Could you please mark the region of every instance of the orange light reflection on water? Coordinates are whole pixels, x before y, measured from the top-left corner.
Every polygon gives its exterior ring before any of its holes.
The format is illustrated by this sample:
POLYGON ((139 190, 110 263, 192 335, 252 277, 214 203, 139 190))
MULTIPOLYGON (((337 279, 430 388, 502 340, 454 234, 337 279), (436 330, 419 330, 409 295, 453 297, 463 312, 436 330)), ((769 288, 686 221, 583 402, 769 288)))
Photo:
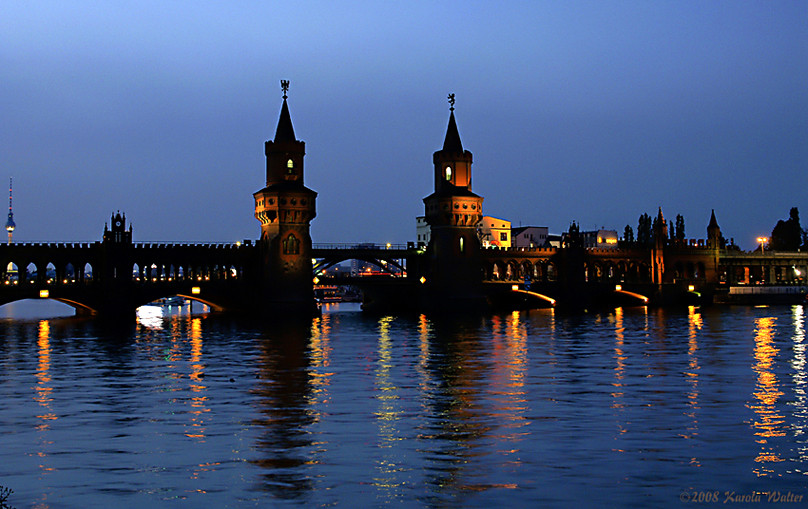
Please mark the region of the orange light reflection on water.
MULTIPOLYGON (((310 348, 311 367, 309 371, 311 390, 308 399, 310 408, 317 404, 327 404, 330 400, 329 388, 333 372, 328 371, 331 361, 330 335, 332 314, 324 313, 312 321, 310 348)), ((312 413, 312 417, 318 419, 319 415, 312 413)))
POLYGON ((754 356, 757 363, 752 367, 757 375, 757 382, 753 397, 757 401, 747 405, 756 415, 757 419, 752 424, 757 437, 756 442, 761 444, 761 451, 754 461, 759 464, 753 471, 759 476, 769 476, 775 472, 767 466, 767 463, 783 461, 769 444, 771 438, 786 436, 783 429, 784 417, 776 411, 776 404, 779 398, 783 393, 779 388, 779 384, 776 376, 772 369, 773 362, 780 351, 773 345, 774 329, 776 322, 776 317, 764 317, 756 319, 754 356))
MULTIPOLYGON (((806 389, 807 380, 806 375, 806 355, 805 332, 805 306, 800 305, 792 307, 792 320, 794 329, 793 338, 793 356, 792 365, 794 372, 792 376, 795 397, 793 426, 797 435, 805 435, 807 431, 804 424, 808 418, 808 397, 806 389)), ((808 448, 802 447, 798 449, 800 462, 808 461, 808 448)))
MULTIPOLYGON (((50 370, 51 359, 50 336, 50 324, 48 320, 41 320, 39 324, 37 340, 38 354, 38 361, 36 373, 37 384, 34 388, 35 392, 33 399, 45 410, 35 417, 40 420, 36 427, 37 431, 44 433, 49 430, 51 421, 58 420, 50 405, 53 400, 53 389, 50 385, 51 381, 50 370)), ((48 454, 45 450, 47 446, 52 445, 53 441, 48 441, 43 433, 41 443, 42 449, 35 454, 42 462, 38 466, 44 473, 56 470, 44 464, 48 454)))
POLYGON ((498 425, 490 428, 488 436, 503 446, 498 451, 510 465, 517 465, 522 462, 520 457, 521 449, 507 444, 516 444, 528 435, 521 429, 531 423, 524 415, 528 405, 526 397, 525 380, 527 369, 527 341, 528 333, 519 311, 515 311, 503 317, 492 316, 492 339, 493 353, 489 392, 492 399, 491 410, 489 414, 498 425))
POLYGON ((51 381, 50 372, 50 325, 48 320, 43 320, 39 322, 38 337, 38 362, 36 374, 37 384, 35 387, 36 394, 33 399, 42 406, 46 411, 45 413, 35 416, 43 421, 36 427, 40 430, 45 430, 49 428, 48 421, 55 420, 56 418, 55 414, 51 411, 50 404, 53 400, 52 396, 53 388, 49 385, 51 381))
POLYGON ((377 358, 375 374, 375 382, 377 394, 375 398, 378 403, 378 408, 375 414, 379 437, 378 447, 385 449, 382 458, 378 459, 376 467, 378 474, 373 480, 373 484, 378 487, 392 489, 401 486, 404 482, 396 480, 400 472, 396 459, 396 452, 392 450, 398 441, 403 440, 402 432, 397 428, 401 413, 399 406, 399 389, 393 382, 391 371, 393 367, 392 341, 390 335, 390 327, 395 317, 386 316, 379 319, 379 335, 377 345, 377 358))
POLYGON ((190 320, 190 343, 191 349, 190 362, 191 372, 189 376, 190 381, 189 390, 196 395, 191 397, 191 408, 190 412, 192 429, 186 433, 186 436, 204 441, 206 433, 203 416, 211 410, 206 407, 207 396, 205 394, 207 388, 203 383, 205 365, 202 363, 203 352, 202 329, 202 319, 197 317, 190 320))
MULTIPOLYGON (((700 408, 699 398, 700 394, 699 389, 699 373, 700 369, 698 353, 699 348, 698 344, 699 334, 703 326, 703 319, 699 308, 692 306, 688 306, 688 323, 689 327, 688 340, 688 370, 684 374, 686 381, 690 386, 690 390, 686 393, 688 409, 684 414, 691 419, 691 423, 686 429, 686 433, 681 435, 684 439, 694 439, 699 433, 698 411, 700 408)), ((690 465, 701 466, 700 461, 695 457, 691 459, 690 465)))

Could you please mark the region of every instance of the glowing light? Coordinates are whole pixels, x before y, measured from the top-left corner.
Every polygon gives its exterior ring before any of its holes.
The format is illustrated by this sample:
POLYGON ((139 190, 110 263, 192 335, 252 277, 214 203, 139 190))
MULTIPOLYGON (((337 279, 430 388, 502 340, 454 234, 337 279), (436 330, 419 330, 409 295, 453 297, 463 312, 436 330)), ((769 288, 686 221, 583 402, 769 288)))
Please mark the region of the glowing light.
POLYGON ((519 285, 515 285, 517 284, 513 285, 512 285, 511 289, 514 291, 518 291, 519 289, 519 285))
POLYGON ((39 293, 39 297, 44 299, 49 298, 49 290, 40 290, 39 293))
POLYGON ((616 285, 615 287, 615 291, 620 291, 622 290, 622 286, 620 285, 616 285))
POLYGON ((315 277, 313 278, 313 282, 315 285, 319 283, 319 278, 315 277))
POLYGON ((388 242, 386 245, 386 249, 390 249, 391 247, 391 243, 388 242))
POLYGON ((426 282, 426 279, 423 275, 419 280, 420 283, 423 284, 426 282))
POLYGON ((191 292, 193 295, 199 295, 201 292, 201 288, 197 286, 193 286, 195 287, 192 287, 191 292))
POLYGON ((690 292, 694 292, 695 290, 695 286, 693 285, 689 285, 688 287, 688 291, 690 292))

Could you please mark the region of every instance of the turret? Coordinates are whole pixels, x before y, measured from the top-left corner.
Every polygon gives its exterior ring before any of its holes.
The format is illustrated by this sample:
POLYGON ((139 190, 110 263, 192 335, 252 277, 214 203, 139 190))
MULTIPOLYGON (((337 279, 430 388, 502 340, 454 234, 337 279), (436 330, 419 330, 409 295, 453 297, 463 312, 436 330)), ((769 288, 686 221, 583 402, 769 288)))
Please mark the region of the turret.
POLYGON ((471 191, 471 175, 472 153, 463 149, 454 114, 454 94, 449 94, 450 116, 443 148, 433 154, 435 192, 423 199, 425 206, 425 218, 430 227, 430 241, 427 249, 428 269, 426 278, 434 306, 464 308, 470 306, 478 307, 482 300, 482 267, 480 242, 477 233, 477 225, 482 219, 482 198, 471 191))
POLYGON ((310 222, 316 215, 315 199, 318 194, 304 185, 304 165, 305 143, 296 139, 287 102, 288 81, 282 80, 283 101, 274 139, 265 143, 266 167, 266 187, 254 193, 255 217, 261 222, 261 238, 260 243, 263 293, 261 299, 263 305, 278 311, 289 309, 306 311, 314 308, 312 277, 310 222))
POLYGON ((710 221, 707 227, 707 244, 709 248, 714 249, 718 249, 722 247, 722 238, 721 231, 716 219, 714 209, 712 209, 710 221))

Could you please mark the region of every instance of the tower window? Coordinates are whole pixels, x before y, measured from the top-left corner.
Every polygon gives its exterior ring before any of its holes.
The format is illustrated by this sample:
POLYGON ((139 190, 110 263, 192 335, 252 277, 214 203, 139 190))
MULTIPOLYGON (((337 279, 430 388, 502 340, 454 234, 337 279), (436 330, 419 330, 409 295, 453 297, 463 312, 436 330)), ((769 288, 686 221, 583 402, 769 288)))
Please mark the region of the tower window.
POLYGON ((445 169, 445 179, 448 181, 450 181, 452 177, 452 168, 449 166, 448 165, 445 169))
POLYGON ((299 254, 299 246, 300 242, 293 234, 289 234, 282 242, 283 252, 285 254, 299 254))
POLYGON ((294 162, 292 159, 288 159, 287 164, 287 173, 289 174, 293 174, 294 172, 294 162))

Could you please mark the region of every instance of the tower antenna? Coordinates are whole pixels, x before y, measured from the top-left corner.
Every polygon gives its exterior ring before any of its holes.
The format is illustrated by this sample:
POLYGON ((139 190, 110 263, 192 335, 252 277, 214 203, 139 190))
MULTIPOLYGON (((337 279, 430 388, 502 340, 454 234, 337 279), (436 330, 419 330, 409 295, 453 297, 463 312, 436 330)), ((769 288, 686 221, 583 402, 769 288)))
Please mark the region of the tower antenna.
POLYGON ((287 99, 287 94, 289 87, 289 80, 281 80, 281 86, 283 93, 283 100, 287 99))
POLYGON ((10 245, 12 242, 12 234, 16 227, 16 225, 13 219, 12 200, 13 177, 10 177, 9 192, 9 208, 8 217, 6 225, 6 229, 8 233, 8 244, 10 245))

